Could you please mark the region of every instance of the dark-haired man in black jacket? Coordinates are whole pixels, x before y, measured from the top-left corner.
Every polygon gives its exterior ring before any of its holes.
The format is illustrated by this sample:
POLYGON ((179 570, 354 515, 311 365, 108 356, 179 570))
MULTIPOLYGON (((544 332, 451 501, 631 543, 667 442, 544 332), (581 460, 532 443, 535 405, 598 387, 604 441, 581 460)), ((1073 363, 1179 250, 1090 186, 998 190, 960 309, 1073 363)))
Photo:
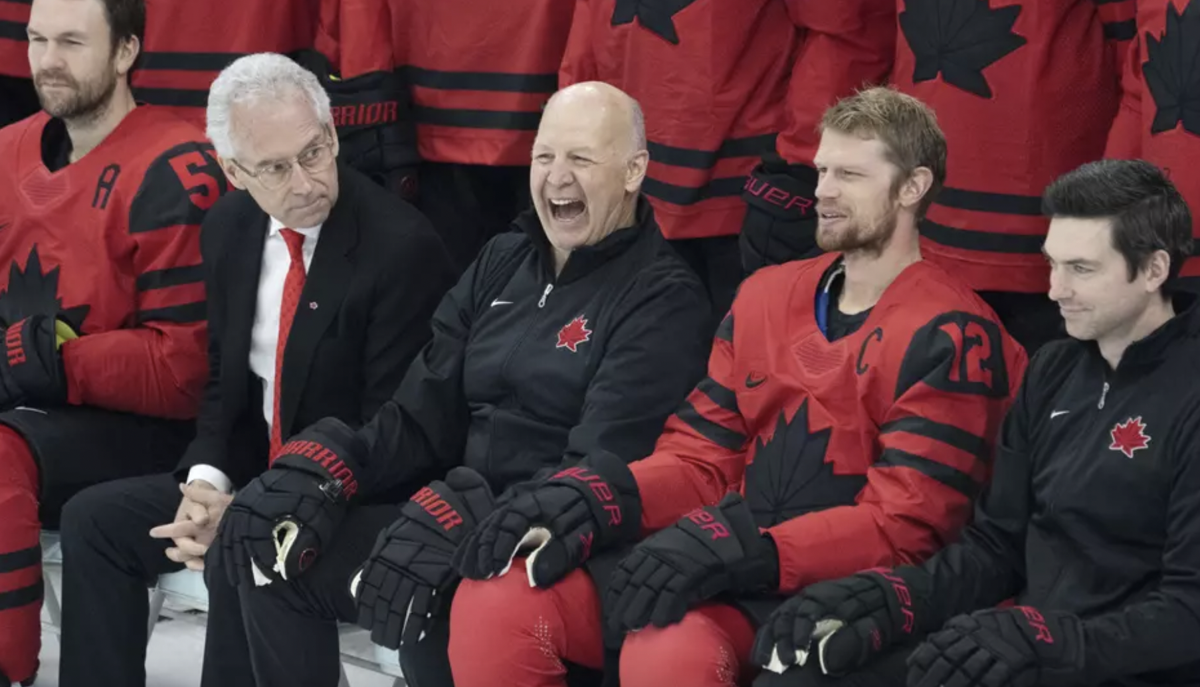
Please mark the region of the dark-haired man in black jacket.
POLYGON ((447 603, 458 580, 449 560, 456 545, 504 492, 542 472, 573 466, 586 457, 613 454, 632 460, 650 453, 667 417, 703 373, 709 347, 710 309, 700 281, 668 247, 640 190, 648 160, 640 109, 628 96, 606 84, 582 83, 559 92, 547 106, 533 150, 531 188, 535 209, 515 220, 518 231, 494 238, 440 304, 433 318, 434 337, 412 365, 393 398, 357 433, 335 419, 322 420, 291 438, 275 467, 238 494, 225 517, 207 564, 223 567, 232 583, 260 588, 242 596, 257 687, 335 684, 338 675, 337 620, 355 621, 372 630, 373 641, 400 651, 406 681, 415 687, 449 684, 447 603), (359 505, 432 467, 450 472, 401 506, 359 505))
POLYGON ((1182 262, 1192 249, 1190 213, 1180 194, 1158 169, 1144 162, 1108 160, 1087 165, 1058 179, 1045 193, 1042 206, 1052 220, 1044 248, 1051 270, 1050 298, 1058 303, 1072 339, 1049 343, 1032 360, 1023 386, 1002 430, 993 481, 964 537, 921 566, 871 571, 811 586, 779 608, 757 636, 755 660, 782 673, 764 672, 755 687, 843 686, 980 687, 1096 685, 1195 685, 1200 679, 1200 423, 1200 309, 1191 296, 1173 295, 1182 262), (1015 596, 1015 607, 995 607, 1015 596))

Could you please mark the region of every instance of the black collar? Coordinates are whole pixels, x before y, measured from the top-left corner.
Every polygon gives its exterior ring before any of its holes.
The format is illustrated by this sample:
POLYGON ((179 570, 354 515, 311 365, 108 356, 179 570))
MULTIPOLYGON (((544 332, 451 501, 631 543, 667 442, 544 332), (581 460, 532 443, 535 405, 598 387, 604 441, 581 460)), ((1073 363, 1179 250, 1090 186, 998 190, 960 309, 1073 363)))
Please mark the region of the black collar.
POLYGON ((543 272, 551 282, 559 285, 575 281, 592 272, 627 251, 642 238, 660 233, 649 201, 643 196, 639 196, 633 226, 619 229, 595 244, 573 250, 558 277, 554 278, 554 260, 552 248, 535 210, 531 208, 517 217, 512 224, 530 236, 537 249, 543 272))
POLYGON ((69 165, 73 146, 64 121, 58 118, 50 118, 44 126, 41 139, 41 153, 44 166, 52 173, 57 172, 69 165))
MULTIPOLYGON (((1200 335, 1200 303, 1195 295, 1188 293, 1177 293, 1171 296, 1176 315, 1145 337, 1130 344, 1122 354, 1118 367, 1121 373, 1152 367, 1168 356, 1179 343, 1200 335)), ((1092 354, 1103 361, 1099 348, 1095 341, 1088 341, 1087 345, 1092 354)))

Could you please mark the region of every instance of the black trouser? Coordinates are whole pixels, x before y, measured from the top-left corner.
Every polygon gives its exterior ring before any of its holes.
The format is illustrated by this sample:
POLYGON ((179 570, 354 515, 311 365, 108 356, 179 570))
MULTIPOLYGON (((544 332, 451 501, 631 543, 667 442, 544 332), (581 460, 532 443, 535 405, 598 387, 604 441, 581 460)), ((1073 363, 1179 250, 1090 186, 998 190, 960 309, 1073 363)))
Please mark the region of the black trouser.
POLYGON ((461 272, 476 258, 483 245, 495 235, 508 231, 513 218, 531 206, 529 186, 529 167, 472 165, 426 162, 421 165, 418 207, 431 221, 461 272))
POLYGON ((676 240, 669 241, 676 251, 700 278, 709 295, 713 310, 713 323, 712 330, 714 331, 731 307, 736 292, 744 276, 738 235, 676 240))
MULTIPOLYGON (((172 521, 180 500, 178 485, 170 474, 104 484, 79 494, 65 509, 63 540, 64 570, 63 627, 61 685, 143 686, 148 605, 146 587, 158 575, 182 568, 164 557, 169 540, 154 540, 146 534, 152 527, 172 521)), ((401 505, 377 505, 350 510, 336 539, 301 579, 254 588, 231 588, 223 571, 207 569, 205 575, 210 597, 202 687, 329 687, 338 683, 340 669, 338 622, 356 622, 357 610, 348 588, 351 577, 368 556, 379 532, 397 518, 401 505)))
POLYGON ((1046 294, 987 291, 983 291, 978 294, 995 312, 1009 334, 1024 347, 1030 358, 1042 346, 1051 341, 1067 336, 1061 313, 1056 303, 1050 300, 1046 294))
POLYGON ((793 667, 781 675, 764 670, 754 682, 752 687, 905 687, 907 675, 906 659, 916 646, 909 645, 894 649, 874 658, 862 669, 840 677, 832 677, 822 674, 815 655, 810 654, 810 659, 803 668, 793 667))
POLYGON ((41 108, 31 79, 8 76, 0 76, 0 128, 21 120, 35 113, 41 108))
MULTIPOLYGON (((148 608, 147 590, 158 576, 184 568, 166 558, 165 551, 172 541, 149 538, 149 529, 173 521, 181 497, 176 479, 168 473, 109 482, 87 489, 69 501, 63 511, 63 623, 61 641, 60 684, 64 686, 144 687, 148 608)), ((203 687, 255 687, 236 592, 220 577, 217 584, 209 583, 209 612, 202 683, 203 687)))

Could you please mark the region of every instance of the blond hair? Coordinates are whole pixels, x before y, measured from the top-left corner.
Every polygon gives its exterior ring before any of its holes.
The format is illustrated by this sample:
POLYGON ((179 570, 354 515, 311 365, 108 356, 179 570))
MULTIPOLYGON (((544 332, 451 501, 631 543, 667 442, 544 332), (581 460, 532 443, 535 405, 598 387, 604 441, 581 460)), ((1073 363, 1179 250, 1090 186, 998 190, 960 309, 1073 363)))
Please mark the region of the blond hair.
POLYGON ((819 125, 819 132, 829 130, 866 139, 878 139, 885 145, 886 158, 900 169, 901 173, 893 186, 893 192, 921 166, 931 170, 933 182, 918 206, 917 217, 921 219, 945 183, 947 144, 933 111, 919 100, 888 87, 873 87, 859 92, 838 102, 826 111, 819 125))

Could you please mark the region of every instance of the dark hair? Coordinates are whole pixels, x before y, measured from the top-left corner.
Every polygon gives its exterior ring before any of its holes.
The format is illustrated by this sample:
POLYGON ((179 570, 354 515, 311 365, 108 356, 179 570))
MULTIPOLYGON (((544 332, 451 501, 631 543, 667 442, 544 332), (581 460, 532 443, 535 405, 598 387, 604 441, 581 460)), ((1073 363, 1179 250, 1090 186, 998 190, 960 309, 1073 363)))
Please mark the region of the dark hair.
POLYGON ((1130 282, 1145 267, 1151 255, 1161 249, 1171 257, 1168 277, 1163 286, 1163 293, 1172 291, 1185 259, 1193 250, 1192 221, 1188 206, 1175 186, 1158 167, 1141 160, 1121 160, 1107 159, 1086 164, 1059 177, 1044 191, 1041 211, 1048 217, 1067 217, 1089 219, 1111 218, 1113 246, 1126 260, 1130 282))
POLYGON ((917 218, 923 218, 928 208, 943 187, 946 175, 947 144, 933 110, 919 100, 889 87, 875 87, 860 91, 837 102, 825 112, 818 128, 822 132, 830 130, 845 134, 879 139, 885 144, 887 159, 900 168, 901 174, 892 188, 894 195, 901 183, 909 178, 918 167, 926 167, 933 173, 931 186, 918 204, 917 218))
POLYGON ((144 48, 144 40, 146 25, 146 5, 145 0, 100 0, 103 4, 111 35, 111 47, 114 52, 123 41, 136 37, 141 49, 130 73, 140 65, 144 48))

